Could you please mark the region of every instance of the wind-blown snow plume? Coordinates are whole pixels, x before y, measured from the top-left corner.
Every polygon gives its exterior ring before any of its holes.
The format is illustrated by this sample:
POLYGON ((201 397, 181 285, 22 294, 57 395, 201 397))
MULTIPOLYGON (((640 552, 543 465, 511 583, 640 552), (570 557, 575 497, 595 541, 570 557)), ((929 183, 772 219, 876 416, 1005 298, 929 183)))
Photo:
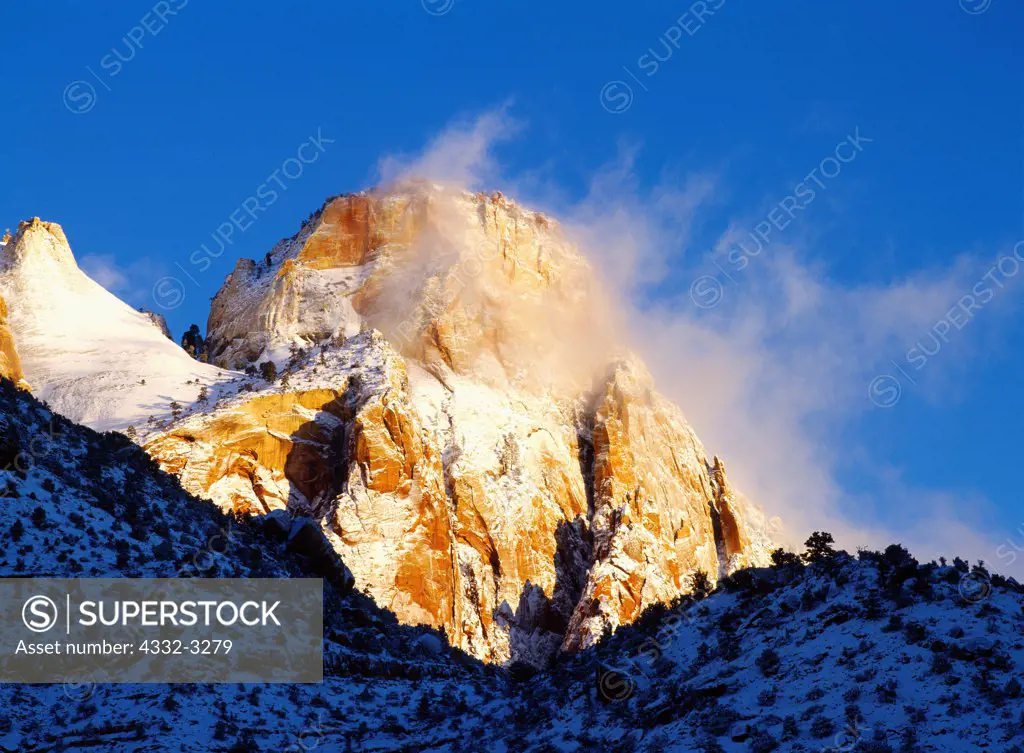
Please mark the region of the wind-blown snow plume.
MULTIPOLYGON (((827 268, 812 259, 809 231, 775 243, 755 260, 723 304, 709 310, 695 306, 687 290, 706 262, 704 249, 694 247, 692 230, 707 224, 722 191, 720 175, 691 174, 645 189, 633 171, 637 147, 623 148, 618 158, 592 177, 587 195, 571 200, 537 175, 504 176, 491 148, 509 135, 503 110, 483 115, 475 124, 456 126, 431 143, 404 174, 422 176, 459 153, 458 170, 447 174, 474 186, 489 178, 495 185, 520 187, 523 200, 559 219, 565 235, 588 258, 608 294, 608 321, 629 332, 622 343, 644 355, 661 389, 683 406, 701 435, 731 458, 730 471, 736 485, 785 522, 788 541, 797 546, 811 529, 831 529, 846 546, 883 545, 897 539, 907 542, 923 555, 965 553, 992 561, 997 541, 980 532, 983 522, 965 518, 986 507, 980 499, 965 500, 936 489, 907 488, 883 459, 872 456, 869 448, 856 447, 843 432, 873 408, 868 396, 868 383, 891 358, 930 330, 990 264, 979 254, 964 255, 945 269, 928 269, 899 280, 844 286, 830 279, 827 268), (842 477, 852 466, 878 481, 887 499, 873 507, 843 486, 842 477)), ((753 221, 736 213, 712 249, 722 255, 753 221)), ((922 392, 936 400, 940 372, 922 392)))
POLYGON ((498 175, 498 166, 492 150, 497 143, 511 139, 521 128, 520 124, 508 115, 509 104, 472 118, 467 118, 450 124, 418 155, 393 154, 382 157, 378 165, 381 187, 386 190, 394 184, 410 180, 427 180, 466 190, 477 190, 498 175))

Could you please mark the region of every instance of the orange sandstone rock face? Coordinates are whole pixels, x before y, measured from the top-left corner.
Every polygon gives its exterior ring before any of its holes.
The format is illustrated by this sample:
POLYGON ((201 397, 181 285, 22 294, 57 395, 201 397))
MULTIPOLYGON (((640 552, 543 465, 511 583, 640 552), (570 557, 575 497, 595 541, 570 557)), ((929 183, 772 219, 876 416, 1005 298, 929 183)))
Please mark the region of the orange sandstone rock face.
POLYGON ((340 422, 344 413, 340 400, 342 391, 317 388, 311 391, 263 394, 237 400, 229 407, 187 420, 148 442, 144 447, 170 472, 178 476, 186 488, 201 489, 224 507, 238 512, 265 513, 275 509, 286 509, 292 490, 314 499, 329 488, 328 460, 330 437, 330 424, 311 420, 318 415, 334 416, 340 422))
MULTIPOLYGON (((18 353, 14 337, 8 321, 8 305, 4 297, 0 295, 0 376, 10 379, 24 389, 29 389, 18 353)), ((60 226, 55 223, 43 222, 37 217, 19 223, 17 236, 13 237, 5 233, 3 240, 3 267, 15 263, 22 252, 22 244, 16 242, 24 233, 31 232, 48 233, 58 240, 66 244, 66 238, 60 226)))
POLYGON ((453 613, 456 581, 453 558, 453 545, 440 451, 424 439, 421 422, 402 391, 388 389, 368 396, 357 405, 347 446, 347 481, 341 495, 329 504, 325 517, 331 539, 346 558, 358 563, 362 584, 371 585, 372 592, 408 621, 447 626, 453 613))
POLYGON ((379 198, 363 195, 336 199, 327 203, 320 214, 316 229, 309 235, 296 259, 307 267, 318 269, 359 266, 371 261, 384 244, 390 242, 411 243, 423 218, 425 206, 414 204, 411 198, 395 201, 382 202, 379 198))
POLYGON ((6 302, 0 295, 0 377, 9 379, 27 389, 27 385, 24 381, 24 375, 15 345, 14 338, 7 321, 8 313, 6 302))
POLYGON ((485 660, 545 662, 560 646, 572 651, 686 589, 692 572, 701 568, 714 580, 741 565, 763 563, 769 550, 761 515, 730 489, 718 458, 710 459, 677 408, 659 395, 640 361, 613 349, 617 336, 588 264, 551 221, 495 195, 454 193, 423 184, 395 192, 333 198, 291 239, 281 242, 264 260, 240 262, 215 299, 208 325, 211 359, 233 369, 272 358, 288 378, 286 387, 251 378, 251 391, 199 411, 146 440, 146 449, 190 490, 230 508, 261 513, 278 507, 316 517, 359 586, 405 621, 444 628, 452 643, 485 660))
POLYGON ((292 238, 281 242, 260 262, 241 260, 213 301, 208 326, 211 361, 226 368, 242 368, 276 349, 351 336, 367 325, 378 329, 402 352, 432 369, 471 375, 495 385, 575 379, 574 389, 588 384, 595 366, 605 362, 608 341, 615 339, 611 320, 600 295, 591 295, 596 282, 586 262, 548 219, 518 207, 499 195, 452 193, 423 186, 407 192, 363 194, 332 199, 292 238), (597 331, 605 333, 601 342, 592 342, 597 331))
POLYGON ((593 425, 595 510, 591 520, 594 543, 594 563, 562 646, 571 651, 591 645, 606 624, 614 627, 634 621, 650 604, 668 601, 687 589, 687 578, 696 570, 704 570, 714 581, 740 566, 761 564, 765 549, 752 547, 748 531, 763 527, 763 522, 742 518, 753 511, 743 510, 726 485, 723 467, 717 457, 709 466, 704 449, 675 406, 654 392, 652 380, 640 363, 634 361, 616 365, 597 406, 593 425))

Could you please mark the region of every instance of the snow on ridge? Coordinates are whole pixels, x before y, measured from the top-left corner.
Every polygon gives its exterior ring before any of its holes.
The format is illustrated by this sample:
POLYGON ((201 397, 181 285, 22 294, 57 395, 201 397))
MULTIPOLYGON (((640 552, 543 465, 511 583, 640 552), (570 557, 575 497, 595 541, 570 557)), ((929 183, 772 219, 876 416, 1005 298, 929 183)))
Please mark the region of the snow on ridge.
POLYGON ((175 402, 183 406, 195 402, 204 386, 212 395, 218 385, 233 379, 235 374, 196 361, 158 329, 147 314, 135 310, 81 272, 58 224, 34 221, 23 223, 14 239, 5 246, 0 271, 0 292, 8 302, 10 323, 25 373, 37 396, 65 416, 98 430, 120 430, 170 415, 175 402))

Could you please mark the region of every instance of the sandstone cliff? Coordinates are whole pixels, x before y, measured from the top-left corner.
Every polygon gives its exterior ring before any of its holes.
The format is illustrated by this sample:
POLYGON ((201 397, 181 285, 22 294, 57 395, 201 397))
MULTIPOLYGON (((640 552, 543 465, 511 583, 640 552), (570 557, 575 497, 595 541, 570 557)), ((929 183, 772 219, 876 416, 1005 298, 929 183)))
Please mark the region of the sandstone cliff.
POLYGON ((710 458, 676 407, 657 394, 643 364, 619 346, 613 318, 582 255, 560 235, 557 224, 500 196, 458 193, 423 184, 388 192, 336 197, 259 262, 241 260, 213 302, 208 330, 211 361, 223 368, 250 370, 248 387, 146 439, 147 450, 191 490, 237 510, 263 512, 279 508, 316 516, 360 585, 404 620, 444 627, 453 643, 484 659, 544 661, 559 645, 571 650, 590 644, 607 628, 633 621, 646 606, 686 591, 692 571, 702 569, 715 579, 741 565, 763 563, 768 546, 760 513, 729 490, 721 463, 710 458), (280 381, 273 385, 254 375, 258 364, 274 360, 280 381))
POLYGON ((10 306, 10 325, 28 380, 55 409, 94 428, 127 430, 189 490, 229 509, 257 515, 279 509, 316 518, 359 585, 404 622, 440 626, 454 644, 489 662, 521 658, 541 665, 557 650, 585 648, 606 630, 635 620, 646 607, 684 592, 698 568, 715 580, 740 566, 765 562, 769 545, 762 514, 730 489, 722 463, 707 453, 677 407, 657 393, 644 364, 626 348, 614 313, 583 254, 564 238, 557 223, 497 195, 472 194, 418 182, 398 189, 335 197, 259 261, 240 260, 213 301, 208 327, 209 365, 195 362, 142 314, 110 295, 79 270, 60 226, 32 220, 0 252, 0 291, 10 306))
POLYGON ((21 386, 27 388, 27 384, 24 380, 24 374, 17 351, 13 335, 8 325, 8 313, 6 301, 0 295, 0 377, 9 379, 21 386))

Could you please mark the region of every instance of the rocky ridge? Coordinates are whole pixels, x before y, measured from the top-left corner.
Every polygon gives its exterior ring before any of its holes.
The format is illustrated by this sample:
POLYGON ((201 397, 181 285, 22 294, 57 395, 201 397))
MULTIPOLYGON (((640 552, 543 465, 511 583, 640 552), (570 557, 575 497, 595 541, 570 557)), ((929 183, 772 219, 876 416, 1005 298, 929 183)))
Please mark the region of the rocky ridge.
POLYGON ((24 374, 14 341, 13 335, 8 324, 8 312, 6 302, 0 295, 0 377, 8 379, 24 387, 28 386, 24 379, 24 374))
MULTIPOLYGON (((9 379, 23 387, 27 388, 21 363, 8 321, 8 311, 6 302, 0 294, 0 377, 9 379)), ((5 232, 0 247, 1 251, 10 241, 12 236, 5 232)))
POLYGON ((172 404, 184 405, 195 401, 202 386, 214 392, 218 383, 230 381, 233 375, 195 361, 164 335, 148 314, 135 310, 88 277, 78 266, 63 229, 58 224, 34 219, 20 223, 14 236, 0 248, 0 294, 6 301, 10 328, 25 376, 37 396, 66 416, 100 430, 145 426, 151 418, 173 414, 172 404))
MULTIPOLYGON (((356 590, 325 586, 324 683, 302 685, 0 684, 0 751, 49 751, 71 748, 128 751, 250 750, 507 751, 811 751, 830 749, 870 753, 917 750, 1017 752, 1024 746, 1024 695, 1019 678, 1024 655, 1024 588, 965 562, 918 563, 903 547, 891 546, 884 552, 816 552, 809 564, 790 554, 772 568, 734 571, 706 598, 681 597, 668 606, 650 606, 637 621, 587 649, 559 656, 546 672, 485 665, 445 645, 443 636, 403 625, 356 590)), ((188 494, 136 447, 116 433, 99 434, 61 418, 6 380, 0 380, 0 490, 8 522, 0 544, 0 577, 318 577, 310 558, 279 536, 280 515, 237 519, 188 494)))
MULTIPOLYGON (((177 410, 138 399, 157 418, 134 424, 145 449, 192 493, 214 500, 223 510, 260 514, 280 509, 317 518, 359 585, 405 622, 443 628, 453 644, 487 661, 546 663, 559 647, 575 651, 592 644, 603 632, 634 621, 646 607, 686 592, 694 571, 704 570, 714 582, 737 568, 765 563, 769 544, 763 514, 729 488, 721 461, 708 455, 676 406, 659 395, 643 363, 620 346, 614 317, 586 260, 551 220, 497 195, 469 194, 420 182, 392 190, 335 197, 258 262, 241 260, 212 303, 208 332, 210 365, 181 370, 177 410)), ((53 371, 62 364, 33 358, 27 376, 59 404, 69 377, 53 371)), ((30 296, 15 299, 15 338, 45 343, 45 327, 27 328, 23 322, 38 322, 39 303, 30 296)), ((141 314, 131 311, 147 329, 147 346, 168 361, 182 353, 141 314)), ((73 415, 102 428, 126 428, 126 418, 73 415)), ((25 276, 0 275, 0 290, 25 290, 25 276)), ((65 241, 54 257, 77 270, 65 241)), ((93 380, 108 381, 106 364, 92 370, 93 380)), ((125 377, 146 383, 154 377, 134 373, 125 377)))
POLYGON ((241 260, 214 300, 208 329, 210 359, 223 368, 255 370, 270 360, 288 382, 272 387, 255 378, 252 389, 211 412, 201 412, 146 443, 147 449, 193 491, 236 509, 263 512, 277 508, 308 511, 320 518, 356 579, 404 620, 446 627, 454 644, 490 661, 545 661, 555 648, 577 649, 592 643, 604 630, 633 621, 647 605, 678 596, 698 568, 716 578, 766 559, 765 521, 754 508, 729 490, 720 461, 710 458, 675 406, 657 394, 642 362, 616 346, 611 315, 587 262, 548 217, 520 208, 502 196, 452 192, 426 183, 398 191, 337 196, 259 262, 241 260))

